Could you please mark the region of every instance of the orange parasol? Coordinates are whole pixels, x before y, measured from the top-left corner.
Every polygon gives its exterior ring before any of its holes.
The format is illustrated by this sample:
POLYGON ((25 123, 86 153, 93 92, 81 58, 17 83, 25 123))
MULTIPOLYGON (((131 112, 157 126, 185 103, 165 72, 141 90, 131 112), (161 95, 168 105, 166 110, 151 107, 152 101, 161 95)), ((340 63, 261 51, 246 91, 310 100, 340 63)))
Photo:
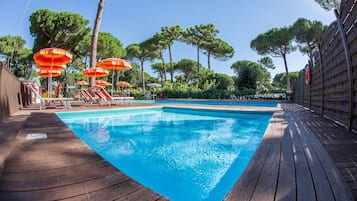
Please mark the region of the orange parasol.
POLYGON ((106 58, 108 59, 104 59, 98 62, 97 62, 96 66, 100 67, 105 68, 116 70, 127 70, 132 69, 132 67, 130 63, 125 60, 117 58, 106 58))
POLYGON ((82 74, 85 76, 92 77, 101 77, 108 76, 109 72, 101 68, 95 67, 94 67, 84 70, 82 74))
POLYGON ((53 76, 51 77, 56 77, 60 76, 61 72, 57 70, 57 71, 41 70, 42 71, 38 72, 38 76, 44 77, 48 77, 53 76))
POLYGON ((99 87, 104 86, 104 87, 107 86, 111 86, 112 84, 106 81, 102 80, 96 80, 96 86, 101 86, 99 87))
POLYGON ((36 63, 36 67, 41 70, 52 70, 56 71, 60 70, 58 71, 64 70, 66 69, 66 65, 62 64, 57 64, 53 65, 40 63, 36 63))
POLYGON ((57 73, 59 77, 60 73, 60 72, 53 71, 55 65, 63 65, 69 63, 72 59, 72 55, 67 52, 66 50, 59 48, 44 48, 34 54, 33 58, 35 62, 40 64, 44 66, 49 66, 49 69, 46 71, 40 72, 39 75, 41 74, 44 75, 48 75, 48 86, 48 94, 52 94, 52 79, 53 75, 51 74, 57 75, 57 73))
POLYGON ((74 84, 77 85, 88 85, 90 84, 86 81, 78 81, 74 84))
POLYGON ((104 68, 111 69, 113 70, 112 83, 113 84, 112 87, 111 95, 113 95, 114 76, 114 70, 127 70, 132 69, 132 67, 130 63, 125 60, 117 58, 107 58, 102 60, 98 62, 97 62, 96 66, 98 66, 104 68))
POLYGON ((131 84, 127 82, 123 81, 119 82, 116 82, 116 86, 121 87, 131 87, 131 84))
POLYGON ((59 48, 45 48, 43 49, 42 49, 36 53, 35 53, 33 57, 35 62, 38 63, 48 64, 51 65, 60 64, 65 64, 69 63, 72 59, 72 55, 67 52, 66 50, 59 48))

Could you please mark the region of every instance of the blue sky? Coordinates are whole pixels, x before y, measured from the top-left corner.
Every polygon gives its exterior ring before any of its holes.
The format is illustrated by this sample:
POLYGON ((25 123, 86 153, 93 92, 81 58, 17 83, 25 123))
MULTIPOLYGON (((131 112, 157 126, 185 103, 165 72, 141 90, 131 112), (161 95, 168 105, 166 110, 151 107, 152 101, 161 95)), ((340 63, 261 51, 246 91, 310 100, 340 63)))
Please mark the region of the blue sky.
MULTIPOLYGON (((324 11, 314 0, 272 0, 266 1, 256 0, 134 0, 106 0, 100 31, 111 33, 119 39, 125 47, 133 43, 139 43, 148 38, 160 30, 162 26, 180 25, 184 29, 196 25, 213 23, 219 31, 218 37, 230 44, 235 49, 235 57, 225 62, 211 59, 211 67, 215 72, 233 75, 233 70, 229 67, 237 61, 242 60, 256 61, 262 57, 250 48, 250 42, 259 34, 271 29, 292 25, 299 18, 322 21, 324 25, 329 25, 334 19, 333 12, 324 11)), ((93 26, 99 0, 10 0, 1 3, 0 22, 0 36, 9 35, 20 35, 27 41, 26 48, 32 48, 33 39, 29 33, 29 15, 40 8, 45 8, 55 11, 68 11, 80 14, 91 22, 88 26, 93 26)), ((196 52, 194 47, 176 41, 172 50, 173 60, 178 61, 183 58, 196 60, 196 52)), ((288 55, 287 59, 289 71, 300 71, 307 62, 307 56, 297 52, 288 55)), ((284 72, 283 60, 279 58, 273 58, 276 69, 270 71, 273 77, 276 73, 284 72)), ((200 55, 200 63, 207 68, 207 59, 206 55, 200 55)), ((144 70, 155 76, 151 71, 150 63, 146 62, 144 70)))

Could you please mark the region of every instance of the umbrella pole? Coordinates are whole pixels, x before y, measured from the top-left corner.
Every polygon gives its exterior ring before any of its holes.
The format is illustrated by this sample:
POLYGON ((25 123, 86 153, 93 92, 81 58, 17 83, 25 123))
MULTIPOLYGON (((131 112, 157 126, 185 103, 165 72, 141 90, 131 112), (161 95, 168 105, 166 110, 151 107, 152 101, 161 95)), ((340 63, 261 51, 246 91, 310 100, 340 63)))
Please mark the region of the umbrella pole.
MULTIPOLYGON (((52 66, 51 64, 51 69, 49 74, 48 83, 48 98, 52 98, 52 66)), ((52 106, 52 101, 49 101, 49 106, 52 106)))
POLYGON ((112 85, 111 96, 113 96, 114 80, 114 72, 115 72, 113 67, 112 76, 112 85))

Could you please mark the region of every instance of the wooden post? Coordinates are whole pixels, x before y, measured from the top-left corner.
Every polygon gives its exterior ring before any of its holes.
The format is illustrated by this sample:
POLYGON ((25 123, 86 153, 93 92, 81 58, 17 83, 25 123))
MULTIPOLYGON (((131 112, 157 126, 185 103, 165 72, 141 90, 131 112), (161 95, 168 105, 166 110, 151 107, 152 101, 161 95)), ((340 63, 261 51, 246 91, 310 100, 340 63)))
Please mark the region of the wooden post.
POLYGON ((348 47, 347 45, 347 41, 346 36, 344 32, 343 27, 340 16, 339 15, 336 9, 334 9, 334 11, 336 18, 337 23, 339 32, 340 34, 343 47, 345 55, 345 59, 347 64, 347 69, 349 84, 349 104, 348 121, 347 126, 348 130, 351 130, 352 128, 353 109, 353 89, 352 70, 352 64, 350 56, 350 52, 348 47))
POLYGON ((324 71, 323 71, 324 69, 322 63, 322 61, 321 48, 319 43, 318 47, 319 61, 320 69, 321 75, 320 73, 321 83, 321 116, 325 115, 324 114, 324 71))

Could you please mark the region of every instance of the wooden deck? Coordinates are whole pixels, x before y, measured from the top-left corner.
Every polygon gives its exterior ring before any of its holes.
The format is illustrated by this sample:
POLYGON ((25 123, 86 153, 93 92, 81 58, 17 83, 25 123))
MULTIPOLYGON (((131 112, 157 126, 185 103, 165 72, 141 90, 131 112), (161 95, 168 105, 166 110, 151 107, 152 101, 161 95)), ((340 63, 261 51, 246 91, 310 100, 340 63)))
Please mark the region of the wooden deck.
POLYGON ((295 104, 282 104, 283 111, 276 112, 266 133, 263 140, 250 163, 236 184, 225 199, 234 201, 245 200, 270 200, 305 201, 321 200, 325 201, 336 200, 342 201, 353 200, 357 199, 357 173, 356 169, 357 165, 357 135, 349 132, 344 128, 328 120, 316 115, 302 107, 295 104), (327 148, 330 152, 332 159, 326 151, 327 148), (333 160, 338 161, 339 169, 333 160), (319 141, 323 142, 323 146, 319 141))
MULTIPOLYGON (((116 169, 89 148, 74 135, 56 116, 52 111, 33 111, 31 115, 19 115, 8 118, 0 122, 0 177, 0 200, 148 200, 167 200, 164 197, 141 185, 116 169), (32 140, 26 140, 27 133, 40 133, 48 133, 48 139, 32 140)), ((326 119, 322 118, 295 104, 283 104, 283 110, 275 113, 264 139, 246 170, 224 200, 262 200, 266 201, 279 200, 327 200, 357 200, 357 135, 349 132, 344 128, 326 119)))

